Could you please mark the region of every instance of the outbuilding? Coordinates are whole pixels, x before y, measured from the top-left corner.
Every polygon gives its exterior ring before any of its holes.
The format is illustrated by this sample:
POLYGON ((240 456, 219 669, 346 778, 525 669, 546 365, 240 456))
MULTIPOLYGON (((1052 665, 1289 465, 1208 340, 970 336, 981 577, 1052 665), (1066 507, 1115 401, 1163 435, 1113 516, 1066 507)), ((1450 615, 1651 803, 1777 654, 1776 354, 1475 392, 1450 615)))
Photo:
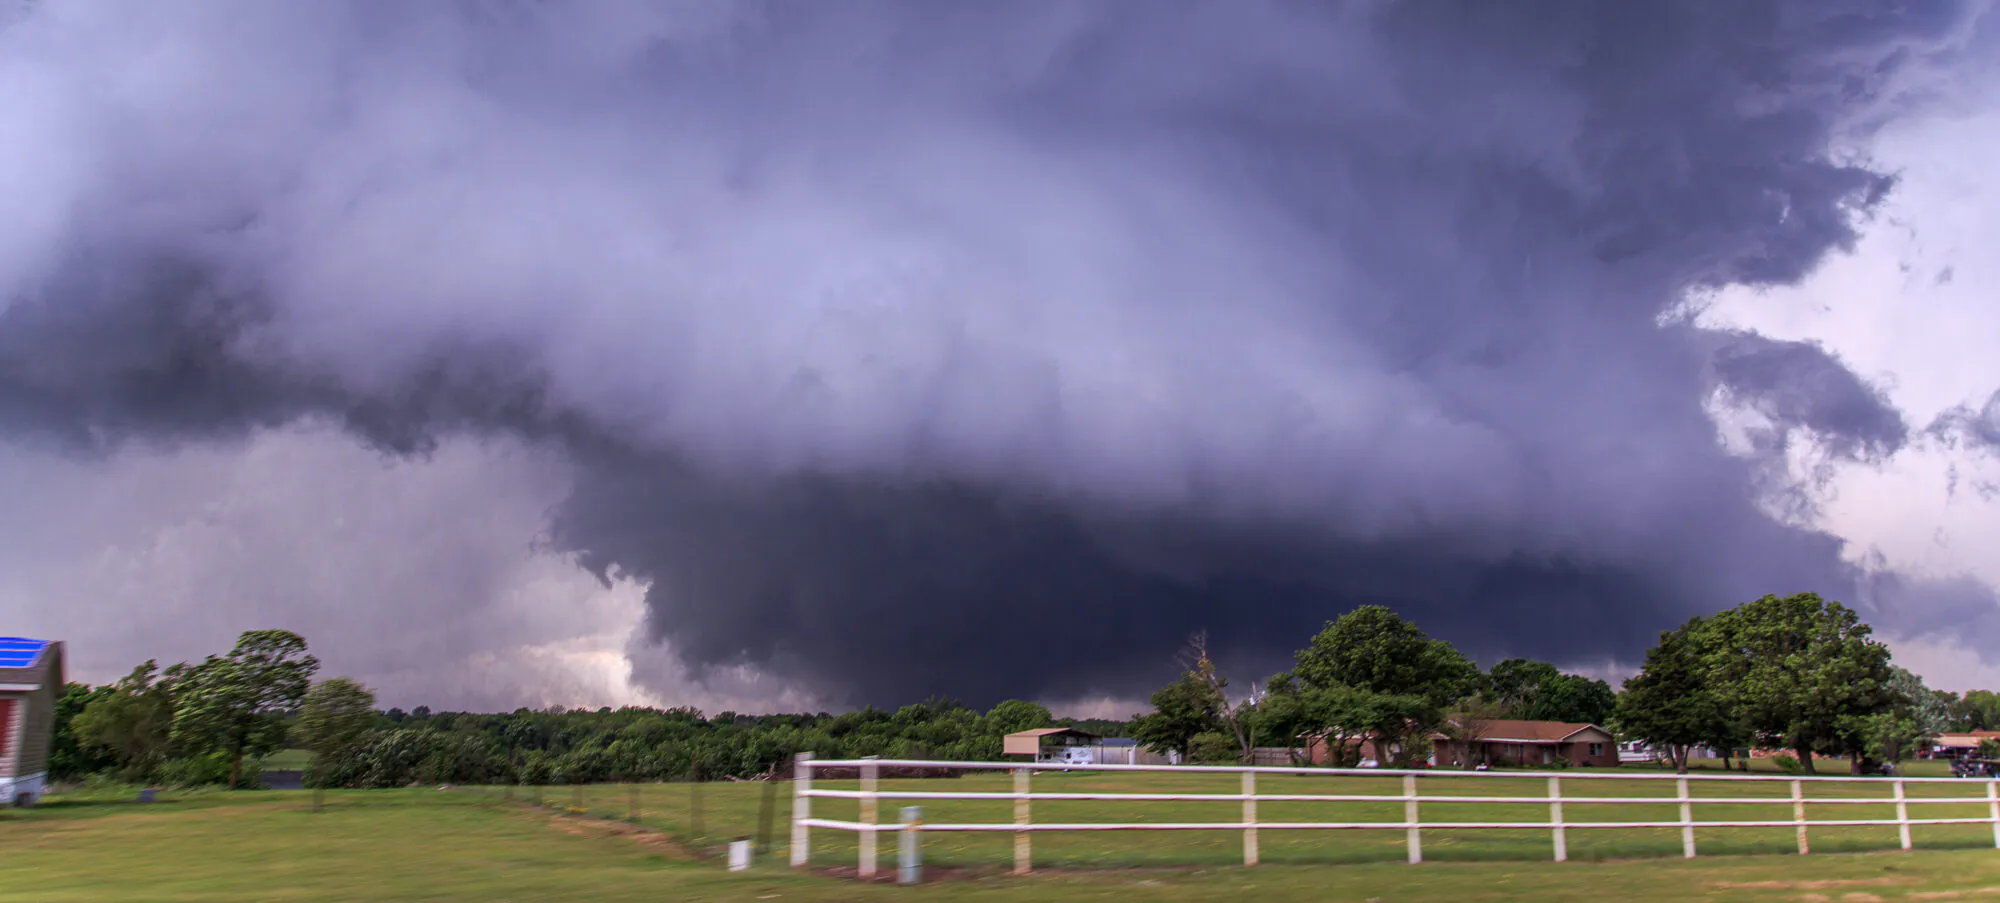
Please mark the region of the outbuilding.
POLYGON ((44 794, 48 781, 48 763, 54 728, 55 704, 64 690, 63 645, 57 642, 16 637, 0 637, 0 802, 21 806, 32 805, 44 794))
POLYGON ((1094 764, 1098 735, 1073 728, 1059 727, 1034 729, 1012 733, 1003 737, 1003 753, 1008 756, 1025 756, 1037 761, 1094 764), (1078 756, 1087 750, 1089 762, 1079 761, 1078 756))

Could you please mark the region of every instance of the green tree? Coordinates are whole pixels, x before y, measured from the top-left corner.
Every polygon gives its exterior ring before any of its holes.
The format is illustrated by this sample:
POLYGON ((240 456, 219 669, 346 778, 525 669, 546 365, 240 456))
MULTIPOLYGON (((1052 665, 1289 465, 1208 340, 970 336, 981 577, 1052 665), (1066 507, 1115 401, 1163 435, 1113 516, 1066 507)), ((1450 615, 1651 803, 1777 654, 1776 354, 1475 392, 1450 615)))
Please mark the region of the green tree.
POLYGON ((1422 697, 1385 695, 1345 685, 1322 687, 1307 686, 1290 674, 1279 674, 1271 678, 1266 695, 1254 709, 1254 724, 1259 736, 1286 743, 1296 763, 1302 751, 1319 744, 1327 750, 1327 764, 1337 767, 1352 767, 1361 756, 1361 743, 1368 737, 1396 732, 1403 723, 1427 717, 1434 708, 1422 697))
POLYGON ((1053 716, 1045 706, 1036 702, 1011 699, 998 703, 985 715, 990 731, 1001 735, 1051 726, 1054 722, 1053 716))
POLYGON ((49 765, 50 774, 59 779, 72 779, 106 770, 120 764, 109 750, 82 741, 75 735, 75 719, 92 703, 111 696, 115 690, 111 687, 97 687, 72 682, 65 684, 64 694, 58 698, 55 708, 49 765))
POLYGON ((1363 606, 1327 624, 1296 657, 1293 674, 1306 690, 1346 686, 1385 698, 1423 701, 1421 710, 1406 713, 1407 717, 1380 725, 1377 735, 1397 765, 1407 765, 1420 751, 1422 740, 1444 723, 1446 708, 1476 688, 1481 675, 1474 664, 1445 641, 1434 639, 1384 606, 1363 606))
POLYGON ((1211 731, 1196 735, 1190 740, 1187 755, 1188 760, 1195 764, 1209 765, 1232 764, 1237 761, 1238 748, 1234 739, 1228 734, 1218 731, 1211 731))
MULTIPOLYGON (((1460 701, 1452 710, 1445 723, 1445 731, 1466 754, 1457 764, 1466 769, 1475 769, 1486 757, 1486 749, 1480 742, 1491 735, 1493 723, 1510 715, 1510 706, 1501 700, 1481 694, 1475 694, 1460 701)), ((1446 764, 1440 755, 1439 765, 1446 764)))
POLYGON ((86 746, 107 751, 115 758, 121 780, 149 781, 166 755, 174 719, 173 686, 159 677, 157 662, 149 660, 118 681, 108 694, 94 700, 75 719, 73 726, 77 741, 86 746))
POLYGON ((2000 724, 2000 695, 1992 691, 1980 689, 1968 691, 1952 702, 1949 712, 1954 730, 1961 731, 1991 730, 2000 724))
POLYGON ((239 787, 245 757, 265 755, 281 747, 285 734, 284 716, 300 706, 319 664, 307 651, 305 638, 285 630, 257 630, 243 633, 227 657, 211 656, 186 671, 176 687, 177 704, 173 730, 173 741, 186 751, 200 753, 219 751, 229 758, 228 787, 239 787))
POLYGON ((1900 666, 1891 665, 1888 686, 1893 696, 1892 707, 1911 722, 1918 737, 1933 737, 1952 730, 1951 715, 1947 700, 1927 687, 1920 676, 1900 666))
POLYGON ((1345 685, 1388 695, 1421 696, 1440 708, 1453 703, 1475 687, 1480 674, 1472 662, 1445 641, 1434 639, 1384 606, 1362 606, 1333 621, 1313 638, 1309 646, 1296 654, 1295 676, 1310 687, 1345 685))
POLYGON ((1616 710, 1617 696, 1607 682, 1572 674, 1559 674, 1535 687, 1525 707, 1516 710, 1516 718, 1602 725, 1616 710))
MULTIPOLYGON (((1916 721, 1905 711, 1890 710, 1863 717, 1863 723, 1855 729, 1863 736, 1865 753, 1884 762, 1900 762, 1912 754, 1924 734, 1916 721)), ((1859 756, 1854 762, 1857 772, 1860 765, 1859 756)))
POLYGON ((1866 750, 1865 718, 1891 708, 1896 696, 1888 686, 1891 677, 1888 647, 1870 638, 1872 631, 1851 609, 1810 592, 1781 598, 1771 594, 1709 619, 1711 676, 1726 693, 1726 702, 1741 712, 1750 728, 1765 742, 1794 749, 1805 773, 1814 773, 1813 753, 1860 755, 1866 750))
POLYGON ((1692 746, 1714 742, 1731 731, 1727 706, 1709 676, 1709 651, 1702 646, 1703 620, 1697 617, 1676 630, 1662 633, 1660 642, 1649 651, 1639 673, 1627 681, 1617 703, 1616 718, 1626 736, 1666 750, 1677 771, 1685 774, 1692 746))
POLYGON ((1523 658, 1509 658, 1495 664, 1483 681, 1483 695, 1503 708, 1507 714, 1500 717, 1527 717, 1516 713, 1524 712, 1538 689, 1545 684, 1556 680, 1562 676, 1555 666, 1546 662, 1523 658))
POLYGON ((1133 740, 1156 752, 1188 755, 1194 738, 1205 733, 1218 733, 1224 728, 1222 714, 1226 702, 1202 675, 1189 670, 1174 682, 1154 693, 1150 699, 1155 711, 1133 717, 1130 733, 1133 740))
POLYGON ((295 743, 313 753, 312 783, 315 789, 314 806, 319 807, 324 765, 329 759, 341 755, 361 741, 376 724, 375 697, 365 686, 349 678, 341 677, 318 682, 305 694, 297 721, 290 728, 295 743))

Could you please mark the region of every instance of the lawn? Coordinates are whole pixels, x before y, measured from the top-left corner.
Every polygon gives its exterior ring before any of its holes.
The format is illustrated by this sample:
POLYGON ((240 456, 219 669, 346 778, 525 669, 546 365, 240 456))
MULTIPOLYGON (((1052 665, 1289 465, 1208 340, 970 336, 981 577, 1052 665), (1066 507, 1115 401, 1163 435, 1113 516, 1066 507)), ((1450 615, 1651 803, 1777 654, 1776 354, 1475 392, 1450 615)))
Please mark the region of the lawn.
POLYGON ((301 749, 284 749, 264 758, 260 763, 263 771, 304 771, 311 766, 311 752, 301 749))
MULTIPOLYGON (((2000 857, 1991 850, 1717 858, 1594 863, 1274 864, 1252 869, 1227 866, 1049 871, 1021 880, 990 870, 959 874, 920 888, 864 884, 815 871, 794 873, 772 857, 745 874, 729 874, 715 858, 700 858, 660 836, 483 794, 434 790, 332 792, 325 812, 312 813, 304 792, 169 793, 161 802, 141 805, 116 797, 53 796, 38 809, 0 813, 0 903, 101 901, 479 901, 586 900, 607 903, 688 899, 813 903, 839 901, 962 899, 999 903, 1127 897, 1166 901, 1241 900, 1252 894, 1261 903, 1300 901, 1600 901, 1939 900, 2000 894, 2000 857)), ((734 829, 745 811, 754 823, 759 788, 745 784, 704 787, 704 812, 718 834, 734 829)), ((660 817, 671 818, 686 787, 654 788, 660 817)))

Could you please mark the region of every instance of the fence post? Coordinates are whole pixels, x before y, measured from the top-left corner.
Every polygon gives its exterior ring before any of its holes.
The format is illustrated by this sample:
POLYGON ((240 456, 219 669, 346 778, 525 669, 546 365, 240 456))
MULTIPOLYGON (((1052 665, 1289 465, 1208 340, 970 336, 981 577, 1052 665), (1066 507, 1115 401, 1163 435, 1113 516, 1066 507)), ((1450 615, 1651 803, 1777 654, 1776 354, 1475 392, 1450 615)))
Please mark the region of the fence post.
POLYGON ((776 802, 775 798, 776 790, 775 775, 767 775, 765 780, 761 781, 762 789, 759 810, 756 849, 760 855, 770 854, 772 844, 773 824, 776 802))
POLYGON ((906 807, 901 810, 902 828, 900 832, 898 884, 915 885, 921 882, 921 855, 919 833, 922 822, 922 807, 906 807))
POLYGON ((690 813, 690 842, 698 847, 705 836, 705 811, 702 787, 703 785, 698 773, 691 777, 689 785, 690 813))
POLYGON ((1677 781, 1678 798, 1680 802, 1680 814, 1683 849, 1685 858, 1694 858, 1696 854, 1696 846, 1689 781, 1686 776, 1680 776, 1677 781))
MULTIPOLYGON (((1014 807, 1014 822, 1017 827, 1024 827, 1031 824, 1031 812, 1029 796, 1031 785, 1031 768, 1015 768, 1014 775, 1015 802, 1014 807)), ((1031 831, 1017 830, 1014 834, 1014 875, 1028 875, 1031 870, 1031 831)))
POLYGON ((1911 827, 1909 821, 1905 785, 1903 779, 1895 779, 1894 784, 1894 797, 1896 801, 1897 818, 1899 830, 1899 838, 1902 850, 1910 850, 1912 846, 1911 827))
POLYGON ((1243 853, 1245 866, 1255 866, 1259 864, 1259 858, 1257 820, 1255 772, 1246 771, 1242 773, 1243 813, 1243 821, 1245 825, 1243 839, 1243 853))
POLYGON ((860 848, 858 873, 863 879, 874 876, 877 869, 877 842, 875 827, 878 822, 877 801, 876 797, 879 768, 875 761, 876 756, 868 756, 861 767, 861 781, 860 820, 863 826, 859 839, 860 848))
POLYGON ((1422 854, 1419 823, 1419 808, 1415 774, 1405 774, 1404 780, 1405 818, 1408 861, 1413 864, 1422 862, 1422 854))
POLYGON ((1808 855, 1810 851, 1802 780, 1791 780, 1794 819, 1796 827, 1797 843, 1800 855, 1808 855))
POLYGON ((1566 834, 1564 826, 1560 782, 1560 777, 1550 776, 1548 780, 1548 786, 1554 855, 1554 861, 1562 862, 1567 860, 1566 841, 1566 834))
POLYGON ((811 814, 811 797, 806 794, 811 788, 811 763, 813 756, 811 752, 802 752, 795 755, 794 776, 794 803, 790 847, 790 863, 795 868, 807 865, 809 858, 809 829, 806 823, 811 814))
POLYGON ((1996 849, 2000 849, 2000 780, 1989 779, 1988 785, 1989 815, 1993 822, 1994 839, 1996 849))

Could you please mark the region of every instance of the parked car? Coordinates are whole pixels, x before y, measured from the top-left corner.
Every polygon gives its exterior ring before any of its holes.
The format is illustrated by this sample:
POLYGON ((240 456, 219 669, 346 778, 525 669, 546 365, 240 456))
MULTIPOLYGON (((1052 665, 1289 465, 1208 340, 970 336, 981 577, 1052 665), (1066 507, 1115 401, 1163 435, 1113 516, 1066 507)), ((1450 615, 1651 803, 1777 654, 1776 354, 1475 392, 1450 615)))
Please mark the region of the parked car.
POLYGON ((2000 760, 1967 758, 1953 760, 1950 767, 1954 776, 1963 778, 1972 777, 1980 777, 1987 778, 2000 777, 2000 760))

